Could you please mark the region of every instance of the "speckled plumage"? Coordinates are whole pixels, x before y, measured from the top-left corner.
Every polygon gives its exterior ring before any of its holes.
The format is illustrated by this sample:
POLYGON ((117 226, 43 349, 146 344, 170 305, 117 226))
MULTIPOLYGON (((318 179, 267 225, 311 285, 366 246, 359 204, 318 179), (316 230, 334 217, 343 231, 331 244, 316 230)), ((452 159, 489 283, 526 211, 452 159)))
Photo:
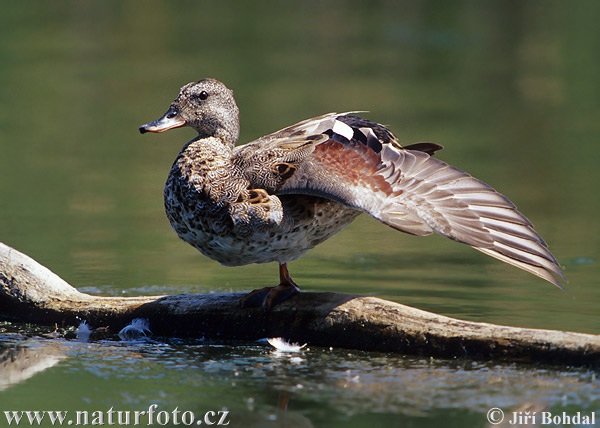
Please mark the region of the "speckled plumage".
POLYGON ((211 144, 205 139, 190 142, 179 155, 172 168, 165 187, 165 209, 172 226, 178 235, 205 255, 227 266, 232 266, 276 261, 282 263, 295 260, 312 248, 336 233, 358 216, 361 212, 324 198, 307 195, 270 195, 263 189, 253 187, 248 179, 244 177, 243 170, 232 162, 232 149, 217 142, 211 144))
MULTIPOLYGON (((231 91, 215 79, 205 79, 184 86, 163 117, 140 128, 141 132, 161 132, 179 126, 190 126, 199 132, 198 137, 186 144, 173 165, 165 187, 165 208, 172 227, 181 238, 209 257, 229 266, 276 261, 285 268, 285 263, 296 259, 346 226, 361 213, 366 213, 397 230, 416 235, 427 235, 434 231, 541 277, 561 287, 559 280, 565 280, 558 264, 530 223, 509 200, 481 181, 430 156, 442 147, 432 143, 420 143, 402 147, 391 132, 383 126, 351 114, 331 113, 304 121, 242 146, 234 147, 239 134, 238 110, 231 91)), ((281 283, 293 284, 286 269, 281 283)))

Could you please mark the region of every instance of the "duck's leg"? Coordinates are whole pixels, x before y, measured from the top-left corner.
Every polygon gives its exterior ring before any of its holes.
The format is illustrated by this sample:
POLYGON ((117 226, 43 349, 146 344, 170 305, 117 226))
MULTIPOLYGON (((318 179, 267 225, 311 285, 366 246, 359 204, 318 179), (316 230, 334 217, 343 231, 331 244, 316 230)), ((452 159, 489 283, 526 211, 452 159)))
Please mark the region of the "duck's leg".
POLYGON ((265 307, 269 308, 278 304, 300 291, 298 285, 292 280, 287 267, 287 263, 280 263, 279 266, 280 284, 272 289, 268 294, 265 303, 265 307))
POLYGON ((254 307, 263 307, 266 311, 300 291, 297 285, 292 279, 287 268, 287 263, 279 263, 280 285, 273 287, 267 287, 255 290, 247 294, 240 301, 241 308, 254 307))

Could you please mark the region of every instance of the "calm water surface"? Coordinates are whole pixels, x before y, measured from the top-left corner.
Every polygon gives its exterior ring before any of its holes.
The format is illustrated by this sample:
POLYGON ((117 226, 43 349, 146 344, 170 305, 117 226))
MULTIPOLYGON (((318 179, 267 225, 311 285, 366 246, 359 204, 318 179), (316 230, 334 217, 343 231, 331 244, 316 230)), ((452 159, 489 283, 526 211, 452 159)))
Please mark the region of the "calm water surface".
MULTIPOLYGON (((600 128, 600 31, 597 27, 600 5, 592 2, 323 2, 306 1, 299 5, 245 2, 34 1, 3 5, 0 30, 0 240, 32 256, 77 287, 92 294, 123 295, 247 290, 277 282, 275 264, 225 269, 177 239, 163 213, 162 190, 168 170, 182 145, 194 136, 190 128, 159 135, 138 135, 136 127, 162 115, 182 84, 205 77, 217 77, 235 91, 241 113, 242 141, 248 141, 300 120, 329 111, 368 110, 367 117, 389 125, 402 142, 434 141, 446 146, 438 157, 484 180, 509 197, 530 218, 566 271, 568 295, 532 276, 441 237, 416 238, 392 231, 366 216, 289 267, 294 278, 305 290, 346 292, 378 296, 450 316, 511 325, 599 333, 600 198, 597 193, 600 128)), ((227 408, 231 413, 231 426, 485 426, 489 407, 514 408, 531 401, 557 412, 600 411, 599 374, 590 370, 438 360, 314 347, 293 355, 277 353, 266 343, 219 343, 158 338, 125 343, 112 336, 78 341, 71 331, 4 323, 0 327, 0 349, 5 360, 38 361, 46 369, 24 380, 5 377, 0 386, 1 409, 144 410, 151 404, 197 412, 227 408)))

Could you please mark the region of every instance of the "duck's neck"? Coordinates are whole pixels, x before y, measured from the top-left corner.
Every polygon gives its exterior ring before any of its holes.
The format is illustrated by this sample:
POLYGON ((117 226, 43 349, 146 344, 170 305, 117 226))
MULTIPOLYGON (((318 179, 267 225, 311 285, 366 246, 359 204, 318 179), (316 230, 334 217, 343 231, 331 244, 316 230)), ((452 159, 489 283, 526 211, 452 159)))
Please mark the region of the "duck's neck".
POLYGON ((215 133, 214 136, 220 139, 223 143, 225 145, 231 148, 233 148, 239 137, 239 126, 232 129, 228 127, 219 127, 215 133))
POLYGON ((209 132, 198 130, 197 129, 198 135, 193 141, 206 139, 209 138, 216 138, 221 141, 223 145, 232 149, 234 147, 239 135, 239 131, 233 132, 224 128, 219 128, 216 130, 212 130, 209 132))
POLYGON ((199 134, 198 138, 202 139, 204 138, 215 137, 222 141, 223 145, 233 148, 239 137, 239 121, 237 107, 235 110, 228 112, 228 115, 223 115, 218 119, 212 119, 205 118, 199 126, 193 126, 199 134))

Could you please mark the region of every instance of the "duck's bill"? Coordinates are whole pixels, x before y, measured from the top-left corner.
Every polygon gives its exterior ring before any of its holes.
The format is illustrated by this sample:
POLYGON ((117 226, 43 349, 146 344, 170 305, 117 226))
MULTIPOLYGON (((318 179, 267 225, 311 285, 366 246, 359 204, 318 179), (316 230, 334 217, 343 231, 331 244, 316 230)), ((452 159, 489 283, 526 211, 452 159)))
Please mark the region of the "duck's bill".
POLYGON ((144 133, 149 132, 160 133, 172 129, 184 126, 187 124, 186 121, 179 117, 176 111, 171 107, 162 117, 158 119, 147 124, 143 125, 139 128, 140 133, 144 133))

